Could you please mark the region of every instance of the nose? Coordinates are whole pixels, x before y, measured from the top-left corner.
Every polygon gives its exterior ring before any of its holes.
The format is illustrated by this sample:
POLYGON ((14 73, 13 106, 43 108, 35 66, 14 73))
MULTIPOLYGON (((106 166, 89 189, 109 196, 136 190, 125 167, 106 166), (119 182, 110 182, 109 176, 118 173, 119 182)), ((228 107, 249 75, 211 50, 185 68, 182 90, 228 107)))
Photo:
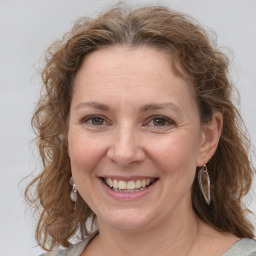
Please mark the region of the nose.
POLYGON ((141 162, 145 159, 145 153, 142 146, 139 141, 140 141, 140 138, 138 133, 135 128, 132 128, 127 126, 125 127, 119 127, 115 132, 115 134, 113 134, 113 139, 107 153, 107 157, 113 162, 114 162, 119 166, 124 168, 141 162))

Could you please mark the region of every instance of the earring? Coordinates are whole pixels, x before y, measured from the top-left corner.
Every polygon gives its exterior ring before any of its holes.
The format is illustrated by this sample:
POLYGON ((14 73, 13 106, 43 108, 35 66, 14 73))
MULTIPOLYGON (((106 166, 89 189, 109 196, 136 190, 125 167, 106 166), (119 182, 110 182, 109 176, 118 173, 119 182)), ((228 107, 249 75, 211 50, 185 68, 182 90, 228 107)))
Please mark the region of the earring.
POLYGON ((70 194, 70 196, 71 200, 75 203, 74 208, 75 211, 76 209, 77 195, 77 188, 74 182, 73 177, 71 177, 70 180, 70 185, 72 185, 72 190, 70 194))
POLYGON ((205 200, 208 205, 210 205, 211 200, 210 189, 210 178, 208 172, 207 167, 205 164, 200 170, 198 174, 198 180, 200 187, 202 193, 205 200))

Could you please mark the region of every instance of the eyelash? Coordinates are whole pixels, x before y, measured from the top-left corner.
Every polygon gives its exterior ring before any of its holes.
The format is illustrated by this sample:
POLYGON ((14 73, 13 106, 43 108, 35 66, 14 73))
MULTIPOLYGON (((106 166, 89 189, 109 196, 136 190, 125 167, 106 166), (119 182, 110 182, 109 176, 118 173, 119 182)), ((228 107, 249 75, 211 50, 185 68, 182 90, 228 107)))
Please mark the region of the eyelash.
POLYGON ((103 117, 99 115, 90 115, 92 116, 88 116, 84 118, 79 122, 82 124, 83 124, 87 123, 92 126, 101 126, 105 124, 103 124, 97 125, 92 123, 93 121, 94 120, 99 119, 106 123, 107 123, 107 122, 104 117, 103 117))
POLYGON ((164 125, 151 125, 149 126, 160 127, 164 127, 168 126, 175 125, 174 121, 164 116, 160 116, 161 115, 157 116, 152 116, 150 117, 148 122, 145 124, 147 125, 151 123, 152 122, 157 121, 155 120, 160 120, 165 122, 164 125))
MULTIPOLYGON (((164 116, 159 115, 157 116, 153 116, 149 117, 147 121, 143 124, 143 126, 147 126, 163 128, 169 126, 175 125, 174 121, 164 116), (164 121, 164 124, 162 125, 157 125, 151 124, 150 126, 150 123, 155 121, 158 120, 164 121)), ((108 124, 108 123, 105 118, 99 115, 92 115, 84 118, 79 122, 82 124, 88 124, 92 126, 97 126, 99 127, 108 124), (94 122, 97 118, 98 119, 103 122, 100 124, 93 124, 93 120, 94 122)))

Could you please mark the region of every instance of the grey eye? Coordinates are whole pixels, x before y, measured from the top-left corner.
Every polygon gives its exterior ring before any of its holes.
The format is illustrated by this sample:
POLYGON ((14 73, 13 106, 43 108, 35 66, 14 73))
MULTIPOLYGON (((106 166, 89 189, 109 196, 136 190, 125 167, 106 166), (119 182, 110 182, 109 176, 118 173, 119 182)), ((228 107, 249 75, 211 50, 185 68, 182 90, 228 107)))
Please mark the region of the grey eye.
POLYGON ((162 126, 166 125, 166 121, 167 122, 164 118, 157 118, 153 120, 152 121, 154 126, 162 126))
POLYGON ((104 123, 104 119, 103 119, 99 117, 93 117, 95 118, 91 118, 90 121, 92 125, 103 125, 104 123))
POLYGON ((107 124, 106 120, 103 117, 95 115, 96 116, 92 115, 94 116, 88 116, 81 120, 80 123, 82 124, 86 124, 92 126, 102 126, 107 124))

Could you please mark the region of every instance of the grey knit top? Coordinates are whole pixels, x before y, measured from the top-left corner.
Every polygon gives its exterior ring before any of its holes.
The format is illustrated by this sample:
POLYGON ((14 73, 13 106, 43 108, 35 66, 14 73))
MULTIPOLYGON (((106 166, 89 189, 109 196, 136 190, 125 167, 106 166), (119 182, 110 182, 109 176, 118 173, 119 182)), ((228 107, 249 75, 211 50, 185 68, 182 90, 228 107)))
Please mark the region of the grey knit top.
MULTIPOLYGON (((223 256, 256 256, 256 241, 251 239, 248 239, 244 238, 235 243, 230 249, 223 254, 223 256)), ((67 249, 54 251, 49 253, 39 255, 42 256, 80 256, 86 247, 89 243, 97 234, 98 233, 94 233, 83 241, 76 244, 67 249)))

